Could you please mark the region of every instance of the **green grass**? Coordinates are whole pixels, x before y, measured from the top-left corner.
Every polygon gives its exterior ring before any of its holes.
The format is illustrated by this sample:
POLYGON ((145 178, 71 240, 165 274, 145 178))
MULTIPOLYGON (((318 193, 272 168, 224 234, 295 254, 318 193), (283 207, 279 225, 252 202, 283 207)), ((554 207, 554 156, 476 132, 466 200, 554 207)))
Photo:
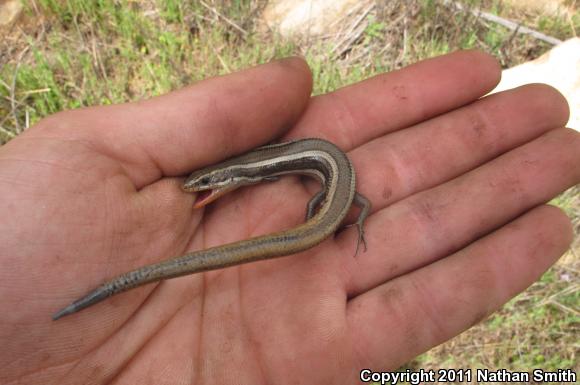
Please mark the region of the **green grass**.
MULTIPOLYGON (((550 47, 525 36, 512 37, 512 32, 496 25, 489 28, 473 16, 450 7, 444 7, 437 1, 390 1, 368 18, 364 33, 339 57, 333 57, 331 41, 300 48, 288 41, 256 32, 255 21, 260 5, 251 0, 223 2, 218 12, 242 30, 234 27, 199 2, 163 1, 134 1, 32 0, 26 3, 27 22, 23 28, 25 33, 0 45, 0 51, 9 44, 19 50, 0 69, 0 136, 0 141, 9 140, 28 123, 33 124, 46 115, 62 110, 91 105, 117 103, 157 95, 196 81, 299 52, 305 54, 313 70, 315 82, 314 94, 323 93, 381 72, 393 70, 425 58, 464 48, 480 48, 495 54, 507 66, 550 47)), ((561 39, 572 34, 579 21, 577 16, 574 21, 537 16, 533 26, 542 26, 561 39)))
MULTIPOLYGON (((368 17, 366 26, 358 38, 342 52, 333 51, 336 41, 322 41, 306 46, 258 32, 255 17, 262 4, 252 0, 216 1, 212 2, 221 16, 196 1, 186 2, 176 0, 140 1, 31 0, 26 3, 26 14, 21 26, 0 42, 0 58, 8 58, 0 66, 0 143, 12 139, 27 126, 57 111, 85 106, 118 103, 158 95, 208 77, 222 74, 296 53, 305 54, 314 73, 314 94, 323 93, 385 71, 396 69, 426 58, 463 48, 479 48, 495 54, 504 66, 510 66, 537 56, 551 47, 528 36, 513 35, 512 31, 481 20, 435 1, 421 0, 384 2, 368 17)), ((578 240, 573 249, 575 254, 569 254, 537 283, 484 322, 445 344, 426 353, 406 366, 412 368, 502 368, 527 370, 533 367, 553 369, 577 366, 579 322, 579 249, 578 240)), ((580 18, 577 14, 570 18, 529 14, 518 18, 528 26, 561 39, 575 36, 580 28, 580 18)), ((580 194, 576 188, 560 196, 553 203, 565 209, 573 219, 577 229, 580 221, 580 194)), ((488 10, 513 19, 521 16, 498 1, 487 1, 482 4, 488 10)))
MULTIPOLYGON (((11 139, 24 124, 27 113, 31 123, 57 111, 91 105, 116 103, 144 98, 166 92, 208 77, 226 73, 251 65, 290 55, 293 51, 292 44, 266 44, 252 35, 243 36, 236 30, 220 22, 218 29, 202 18, 214 17, 200 6, 185 6, 179 1, 160 2, 160 8, 154 3, 145 3, 141 9, 135 2, 88 1, 76 0, 65 1, 39 0, 37 3, 46 19, 44 27, 35 24, 32 29, 51 28, 40 40, 24 35, 21 40, 24 59, 10 61, 0 69, 0 98, 0 116, 6 116, 1 125, 5 140, 11 139), (13 109, 12 92, 17 102, 13 109), (17 73, 13 88, 13 73, 17 73)), ((30 5, 27 9, 30 18, 36 17, 30 5)), ((233 8, 244 8, 243 2, 233 8)))

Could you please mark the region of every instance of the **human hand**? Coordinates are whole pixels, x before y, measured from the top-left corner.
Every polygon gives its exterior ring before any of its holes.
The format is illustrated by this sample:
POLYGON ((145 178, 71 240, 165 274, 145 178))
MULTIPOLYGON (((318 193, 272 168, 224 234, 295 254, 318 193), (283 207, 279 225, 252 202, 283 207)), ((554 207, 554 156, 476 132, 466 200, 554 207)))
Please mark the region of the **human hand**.
POLYGON ((479 99, 496 85, 501 70, 490 56, 476 52, 461 52, 430 60, 310 99, 311 82, 309 70, 299 58, 275 62, 223 77, 214 78, 170 94, 136 103, 63 112, 47 118, 0 149, 0 185, 2 221, 0 235, 0 347, 0 383, 53 384, 86 384, 319 383, 350 384, 358 379, 360 368, 394 369, 411 358, 469 328, 533 282, 566 250, 572 238, 570 222, 560 210, 542 204, 580 179, 580 140, 577 133, 561 128, 569 114, 564 99, 550 87, 533 85, 479 99), (126 292, 57 322, 50 321, 53 313, 107 279, 137 267, 196 250, 288 228, 303 221, 306 202, 319 187, 292 177, 239 190, 202 210, 192 210, 195 196, 180 191, 181 177, 189 172, 279 138, 324 137, 348 152, 357 172, 357 190, 373 202, 373 212, 364 225, 369 250, 354 257, 357 229, 350 229, 301 254, 161 282, 126 292))

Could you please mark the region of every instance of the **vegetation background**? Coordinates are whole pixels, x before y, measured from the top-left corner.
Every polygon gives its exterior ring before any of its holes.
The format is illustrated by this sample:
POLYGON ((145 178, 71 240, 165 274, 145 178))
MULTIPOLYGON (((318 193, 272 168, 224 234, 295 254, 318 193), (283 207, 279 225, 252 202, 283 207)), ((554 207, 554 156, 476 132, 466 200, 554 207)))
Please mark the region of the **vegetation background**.
MULTIPOLYGON (((264 31, 260 26, 259 17, 267 2, 256 0, 142 0, 30 0, 24 2, 24 12, 18 23, 0 33, 0 146, 43 117, 61 110, 93 105, 118 103, 158 95, 208 77, 227 73, 276 58, 298 53, 306 56, 314 75, 314 94, 324 93, 382 72, 394 70, 423 59, 462 48, 478 48, 494 54, 505 68, 536 58, 553 46, 530 36, 521 34, 475 16, 469 10, 475 7, 515 21, 553 37, 563 40, 577 36, 580 29, 580 15, 544 15, 494 0, 452 2, 428 0, 378 0, 366 17, 366 27, 353 39, 340 41, 331 37, 298 43, 264 31), (455 7, 458 2, 464 6, 463 11, 455 7)), ((530 371, 533 367, 551 370, 572 368, 579 372, 580 298, 580 241, 578 235, 572 249, 535 284, 485 321, 459 336, 409 362, 403 369, 478 368, 530 371)), ((567 191, 552 202, 567 211, 579 233, 580 227, 580 189, 576 187, 567 191)), ((578 10, 578 1, 567 1, 569 9, 578 10)))

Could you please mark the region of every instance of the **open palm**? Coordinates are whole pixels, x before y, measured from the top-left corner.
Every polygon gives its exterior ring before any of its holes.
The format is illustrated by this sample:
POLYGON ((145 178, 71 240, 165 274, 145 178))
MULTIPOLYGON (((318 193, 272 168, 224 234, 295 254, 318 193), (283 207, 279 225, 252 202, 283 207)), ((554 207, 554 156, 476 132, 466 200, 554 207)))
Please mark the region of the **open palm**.
POLYGON ((434 59, 310 99, 311 81, 307 67, 301 59, 279 61, 227 76, 211 79, 168 95, 137 103, 64 112, 49 117, 0 149, 0 324, 0 384, 216 384, 355 383, 362 368, 391 369, 473 325, 537 279, 567 247, 571 239, 570 223, 560 210, 542 204, 580 179, 580 140, 574 132, 560 127, 567 121, 567 107, 560 94, 545 86, 529 86, 477 100, 495 86, 500 72, 493 58, 478 52, 462 52, 434 59), (303 221, 307 200, 320 188, 314 183, 294 177, 242 189, 199 211, 192 208, 195 196, 181 192, 181 175, 273 140, 322 136, 347 151, 357 170, 357 189, 374 203, 372 213, 365 224, 368 252, 355 255, 356 229, 348 229, 311 250, 296 255, 166 281, 135 289, 53 323, 50 315, 105 280, 128 270, 183 253, 288 228, 303 221))

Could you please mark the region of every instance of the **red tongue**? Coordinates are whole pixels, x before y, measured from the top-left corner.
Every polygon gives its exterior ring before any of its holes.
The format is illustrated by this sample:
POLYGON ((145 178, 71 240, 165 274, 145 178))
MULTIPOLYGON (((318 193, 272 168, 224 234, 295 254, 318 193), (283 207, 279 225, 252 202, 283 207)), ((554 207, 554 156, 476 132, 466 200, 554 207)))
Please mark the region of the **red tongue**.
POLYGON ((207 190, 199 192, 198 193, 196 199, 194 203, 194 208, 198 208, 202 207, 211 202, 212 201, 208 199, 213 195, 213 190, 207 190))

